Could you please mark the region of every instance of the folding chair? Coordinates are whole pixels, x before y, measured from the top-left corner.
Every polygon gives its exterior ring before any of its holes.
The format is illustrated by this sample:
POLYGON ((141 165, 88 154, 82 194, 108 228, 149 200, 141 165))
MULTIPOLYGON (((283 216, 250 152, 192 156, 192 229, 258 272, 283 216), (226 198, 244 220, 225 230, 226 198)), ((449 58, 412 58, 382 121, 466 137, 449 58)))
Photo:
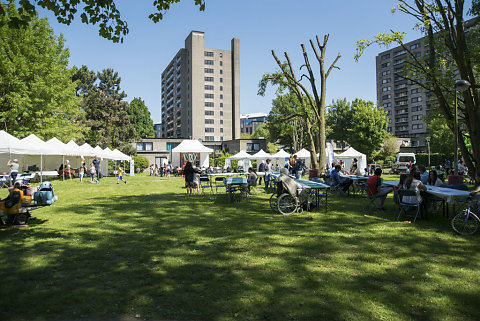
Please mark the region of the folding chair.
POLYGON ((202 192, 202 195, 207 196, 210 198, 213 198, 214 196, 213 189, 213 185, 210 180, 209 177, 205 176, 201 176, 199 181, 202 192))
POLYGON ((416 199, 417 195, 416 191, 403 189, 400 189, 397 191, 398 195, 398 203, 400 207, 399 213, 397 219, 398 222, 402 213, 406 215, 409 210, 415 209, 415 216, 413 222, 414 224, 420 212, 421 208, 421 204, 416 199), (404 197, 410 197, 416 201, 412 202, 404 201, 404 197))
POLYGON ((378 209, 380 204, 377 204, 376 201, 381 199, 382 196, 372 195, 370 187, 368 184, 364 183, 363 188, 365 194, 365 198, 367 202, 367 203, 364 208, 365 212, 368 212, 372 210, 376 210, 378 209))
POLYGON ((217 195, 218 193, 218 188, 226 188, 226 178, 224 177, 215 177, 215 191, 217 195))

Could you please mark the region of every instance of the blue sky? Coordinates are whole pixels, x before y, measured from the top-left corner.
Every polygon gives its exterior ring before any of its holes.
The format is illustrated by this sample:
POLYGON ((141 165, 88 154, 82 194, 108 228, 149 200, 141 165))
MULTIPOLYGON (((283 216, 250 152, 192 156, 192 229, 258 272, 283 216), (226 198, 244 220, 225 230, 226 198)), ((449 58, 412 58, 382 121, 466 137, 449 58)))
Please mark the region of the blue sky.
MULTIPOLYGON (((299 67, 302 63, 300 44, 306 43, 317 35, 321 38, 328 33, 330 38, 327 48, 327 62, 331 63, 339 52, 342 56, 338 64, 341 70, 333 70, 327 84, 327 102, 346 97, 349 101, 358 98, 376 101, 375 56, 384 49, 374 46, 356 64, 354 57, 357 40, 365 38, 371 39, 374 35, 392 30, 407 32, 407 40, 414 40, 418 35, 413 29, 415 21, 410 17, 400 13, 392 14, 391 10, 397 2, 393 0, 346 0, 342 1, 308 0, 287 1, 283 0, 207 0, 205 12, 200 12, 192 0, 183 0, 166 13, 164 20, 156 24, 148 20, 148 14, 153 12, 152 0, 119 0, 117 6, 128 23, 130 31, 122 44, 115 44, 99 36, 96 26, 81 24, 79 18, 69 26, 58 24, 51 14, 40 10, 40 17, 48 16, 56 34, 62 33, 66 39, 66 45, 71 51, 70 65, 85 65, 94 71, 109 67, 119 72, 122 79, 121 87, 128 94, 127 101, 139 96, 145 101, 155 122, 160 121, 160 75, 177 51, 184 46, 184 40, 192 30, 205 31, 205 47, 229 49, 232 37, 240 38, 241 71, 241 113, 269 112, 272 100, 275 96, 275 88, 269 88, 265 97, 257 96, 258 83, 264 73, 276 71, 276 65, 271 53, 272 48, 280 55, 285 51, 289 53, 294 65, 299 67)), ((314 62, 314 57, 312 52, 309 61, 314 62)))

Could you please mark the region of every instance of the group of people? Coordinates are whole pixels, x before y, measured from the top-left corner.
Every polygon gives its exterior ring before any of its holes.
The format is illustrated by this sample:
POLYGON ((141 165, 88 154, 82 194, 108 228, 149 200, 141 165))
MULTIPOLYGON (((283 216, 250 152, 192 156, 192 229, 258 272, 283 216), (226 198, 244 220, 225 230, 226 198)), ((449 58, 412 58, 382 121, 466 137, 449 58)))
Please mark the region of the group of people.
POLYGON ((159 167, 157 164, 151 164, 149 168, 149 170, 150 176, 157 176, 170 178, 173 171, 173 166, 172 168, 171 162, 167 162, 169 163, 165 163, 159 167))

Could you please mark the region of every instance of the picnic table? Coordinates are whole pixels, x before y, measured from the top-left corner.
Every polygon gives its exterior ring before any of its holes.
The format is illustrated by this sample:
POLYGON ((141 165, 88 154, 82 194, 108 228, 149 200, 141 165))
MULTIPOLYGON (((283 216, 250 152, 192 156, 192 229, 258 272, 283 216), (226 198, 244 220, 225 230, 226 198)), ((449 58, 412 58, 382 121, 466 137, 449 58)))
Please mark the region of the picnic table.
MULTIPOLYGON (((448 211, 448 204, 453 204, 454 210, 455 212, 455 201, 464 201, 470 196, 470 192, 468 191, 436 186, 426 185, 427 189, 426 193, 442 199, 444 203, 447 203, 447 217, 449 217, 448 211)), ((382 185, 391 186, 398 186, 399 181, 384 181, 382 185)))
POLYGON ((248 197, 248 186, 247 179, 244 177, 230 177, 227 179, 226 188, 227 198, 230 202, 236 199, 241 199, 241 197, 248 197))
POLYGON ((322 183, 301 179, 296 179, 295 181, 301 185, 305 186, 311 189, 312 190, 314 190, 314 194, 316 195, 316 199, 317 207, 320 202, 320 199, 323 195, 325 198, 325 212, 327 212, 328 206, 328 190, 330 186, 322 183), (325 193, 323 194, 319 192, 321 190, 325 190, 325 193))

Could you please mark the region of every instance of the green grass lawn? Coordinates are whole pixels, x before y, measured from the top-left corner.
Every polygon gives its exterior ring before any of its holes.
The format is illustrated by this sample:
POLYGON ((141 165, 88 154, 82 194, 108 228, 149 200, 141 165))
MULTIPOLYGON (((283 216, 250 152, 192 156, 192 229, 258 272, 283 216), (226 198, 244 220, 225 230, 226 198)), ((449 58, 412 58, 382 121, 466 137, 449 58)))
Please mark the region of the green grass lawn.
POLYGON ((363 199, 338 197, 331 200, 331 210, 326 214, 322 211, 284 216, 270 212, 267 193, 256 194, 247 202, 228 204, 222 197, 213 202, 198 196, 186 197, 181 178, 164 179, 140 175, 132 178, 127 176, 128 184, 117 185, 115 178, 104 178, 99 185, 80 184, 78 180, 53 183, 58 200, 54 205, 32 212, 34 218, 28 228, 0 229, 0 320, 46 320, 104 318, 130 318, 164 320, 461 320, 478 320, 480 313, 480 235, 461 237, 453 233, 446 218, 436 214, 412 224, 396 221, 397 210, 390 198, 386 203, 388 211, 363 213, 363 199))

